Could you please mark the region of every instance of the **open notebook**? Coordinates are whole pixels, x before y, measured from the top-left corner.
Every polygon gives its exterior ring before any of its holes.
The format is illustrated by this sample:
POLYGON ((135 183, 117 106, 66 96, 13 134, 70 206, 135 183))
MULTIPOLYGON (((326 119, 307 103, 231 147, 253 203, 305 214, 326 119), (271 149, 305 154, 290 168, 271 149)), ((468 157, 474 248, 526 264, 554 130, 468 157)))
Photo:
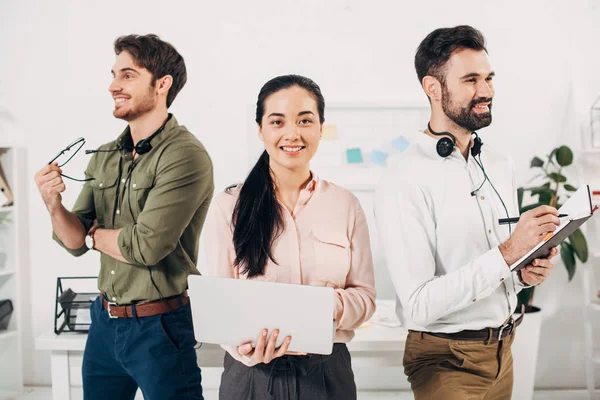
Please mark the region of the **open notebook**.
POLYGON ((583 185, 572 195, 558 211, 569 216, 561 218, 561 223, 550 237, 540 243, 510 267, 511 270, 517 271, 529 265, 534 259, 546 257, 549 253, 551 248, 558 246, 564 240, 588 220, 596 210, 592 208, 592 202, 590 189, 588 185, 583 185))

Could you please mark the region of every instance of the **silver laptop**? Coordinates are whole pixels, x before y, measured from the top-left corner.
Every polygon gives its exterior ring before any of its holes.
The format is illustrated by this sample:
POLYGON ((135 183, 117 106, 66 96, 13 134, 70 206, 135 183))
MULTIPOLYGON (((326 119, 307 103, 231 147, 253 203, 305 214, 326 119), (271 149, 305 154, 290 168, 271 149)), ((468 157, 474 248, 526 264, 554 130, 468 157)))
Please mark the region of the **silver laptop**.
POLYGON ((278 347, 289 334, 292 338, 288 351, 293 351, 320 354, 331 354, 335 332, 335 324, 333 320, 335 296, 333 288, 247 280, 190 275, 188 281, 195 337, 198 342, 239 346, 243 343, 250 342, 254 345, 262 329, 268 329, 269 333, 276 329, 280 330, 277 345, 278 347))

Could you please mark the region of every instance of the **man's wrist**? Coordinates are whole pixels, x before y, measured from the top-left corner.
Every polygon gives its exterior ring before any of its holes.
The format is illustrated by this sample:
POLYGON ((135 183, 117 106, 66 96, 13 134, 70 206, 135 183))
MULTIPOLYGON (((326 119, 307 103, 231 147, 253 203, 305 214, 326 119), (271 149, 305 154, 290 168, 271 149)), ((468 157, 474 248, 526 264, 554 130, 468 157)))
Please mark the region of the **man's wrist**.
POLYGON ((531 286, 523 280, 522 275, 522 270, 518 270, 520 271, 517 271, 517 276, 520 283, 522 285, 526 287, 527 287, 531 286))
POLYGON ((499 246, 499 250, 507 265, 509 267, 515 262, 518 260, 513 256, 513 250, 512 243, 511 239, 509 239, 503 243, 499 246))

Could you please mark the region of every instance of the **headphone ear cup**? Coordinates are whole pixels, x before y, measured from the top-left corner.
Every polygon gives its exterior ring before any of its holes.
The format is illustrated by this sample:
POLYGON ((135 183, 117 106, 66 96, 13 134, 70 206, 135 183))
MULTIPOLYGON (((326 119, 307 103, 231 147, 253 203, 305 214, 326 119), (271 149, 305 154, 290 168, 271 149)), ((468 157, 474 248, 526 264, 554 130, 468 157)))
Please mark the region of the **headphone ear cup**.
POLYGON ((149 141, 143 140, 142 139, 135 147, 136 153, 140 155, 147 153, 152 149, 151 143, 149 141))
POLYGON ((452 152, 454 148, 454 142, 450 139, 445 137, 440 139, 437 143, 436 148, 438 154, 442 157, 447 157, 452 154, 452 152))

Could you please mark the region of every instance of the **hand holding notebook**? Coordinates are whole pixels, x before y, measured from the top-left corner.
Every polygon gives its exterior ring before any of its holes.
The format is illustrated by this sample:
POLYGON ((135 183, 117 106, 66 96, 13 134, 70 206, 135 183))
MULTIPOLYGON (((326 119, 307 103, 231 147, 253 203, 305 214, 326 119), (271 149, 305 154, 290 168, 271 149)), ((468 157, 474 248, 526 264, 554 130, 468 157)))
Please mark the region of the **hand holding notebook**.
POLYGON ((562 214, 568 215, 560 219, 560 224, 555 231, 548 233, 541 242, 515 262, 510 265, 510 270, 517 271, 532 263, 534 259, 544 258, 548 256, 552 248, 556 247, 591 217, 595 211, 592 207, 591 195, 590 190, 588 185, 584 185, 572 195, 558 211, 562 214))

